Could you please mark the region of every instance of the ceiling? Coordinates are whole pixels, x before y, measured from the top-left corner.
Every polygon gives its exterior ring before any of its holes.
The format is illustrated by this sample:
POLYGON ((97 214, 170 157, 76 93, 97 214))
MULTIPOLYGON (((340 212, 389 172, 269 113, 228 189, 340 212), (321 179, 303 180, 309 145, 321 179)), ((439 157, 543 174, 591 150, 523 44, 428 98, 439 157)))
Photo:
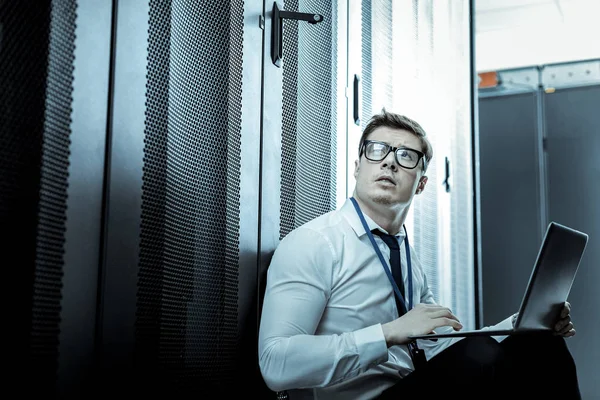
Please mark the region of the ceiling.
POLYGON ((528 27, 559 27, 582 23, 586 21, 590 21, 600 13, 600 1, 596 0, 475 0, 476 20, 476 33, 528 27))
POLYGON ((600 14, 600 0, 473 0, 475 4, 476 56, 476 63, 478 71, 485 71, 581 60, 600 59, 600 24, 597 19, 600 14))

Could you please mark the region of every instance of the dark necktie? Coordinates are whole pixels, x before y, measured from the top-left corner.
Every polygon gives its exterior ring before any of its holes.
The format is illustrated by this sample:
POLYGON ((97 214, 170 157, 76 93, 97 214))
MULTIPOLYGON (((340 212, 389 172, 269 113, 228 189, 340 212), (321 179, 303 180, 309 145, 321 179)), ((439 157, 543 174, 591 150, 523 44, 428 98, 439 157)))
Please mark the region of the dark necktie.
MULTIPOLYGON (((376 229, 373 233, 381 237, 390 249, 390 262, 392 275, 402 295, 403 299, 405 299, 405 293, 400 260, 400 250, 398 241, 396 237, 382 232, 376 229)), ((401 316, 407 312, 405 305, 403 300, 398 299, 395 294, 396 303, 398 308, 399 316, 401 316)))

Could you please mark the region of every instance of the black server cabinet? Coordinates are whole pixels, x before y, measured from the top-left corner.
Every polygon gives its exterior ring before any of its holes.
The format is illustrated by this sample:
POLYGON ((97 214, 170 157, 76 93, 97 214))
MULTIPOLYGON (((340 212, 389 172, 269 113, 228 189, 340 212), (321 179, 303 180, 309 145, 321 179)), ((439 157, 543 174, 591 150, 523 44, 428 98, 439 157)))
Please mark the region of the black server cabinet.
POLYGON ((597 288, 600 277, 600 217, 598 205, 600 201, 600 158, 596 155, 600 150, 600 60, 585 61, 498 72, 502 84, 493 90, 483 89, 479 91, 479 126, 481 189, 481 227, 484 324, 488 325, 517 311, 548 222, 554 221, 588 233, 589 241, 568 299, 573 306, 572 317, 578 334, 567 341, 577 364, 582 398, 593 398, 600 390, 596 376, 600 353, 600 346, 596 345, 595 338, 600 327, 600 319, 592 317, 600 306, 597 288))
POLYGON ((7 389, 14 388, 22 395, 35 394, 66 396, 76 395, 88 388, 94 375, 94 357, 98 272, 101 241, 102 196, 107 118, 112 6, 106 2, 76 4, 75 0, 2 2, 0 10, 0 227, 5 280, 6 306, 10 314, 8 349, 11 377, 7 381, 7 389))
POLYGON ((57 0, 37 2, 3 2, 0 6, 0 86, 1 128, 0 169, 2 247, 14 311, 14 385, 22 392, 68 398, 156 394, 207 396, 214 390, 222 395, 276 396, 265 389, 258 370, 257 335, 264 272, 279 240, 301 223, 335 208, 338 123, 337 4, 314 1, 277 1, 279 9, 322 14, 320 24, 283 20, 283 61, 278 67, 270 61, 273 1, 249 0, 158 1, 154 0, 95 2, 57 0), (26 379, 33 384, 21 388, 18 379, 26 379))
POLYGON ((492 325, 506 317, 508 313, 517 311, 529 277, 541 238, 540 228, 541 222, 539 177, 540 173, 537 132, 537 92, 523 92, 491 97, 481 97, 479 101, 480 184, 481 210, 482 286, 484 310, 483 326, 492 325), (511 295, 506 294, 509 287, 511 295), (503 301, 494 301, 500 297, 503 301))
POLYGON ((258 20, 263 4, 238 0, 190 2, 158 1, 118 2, 115 24, 113 97, 107 177, 104 259, 102 263, 101 316, 99 323, 100 371, 106 394, 116 393, 117 389, 135 393, 193 394, 202 397, 214 390, 224 393, 248 392, 253 389, 240 384, 240 378, 255 371, 256 360, 251 346, 255 336, 255 311, 250 308, 256 294, 257 249, 258 169, 260 130, 260 87, 261 37, 258 20))
POLYGON ((589 241, 568 300, 573 304, 572 317, 578 334, 567 341, 577 363, 582 395, 584 399, 594 399, 600 391, 600 383, 597 378, 597 371, 600 364, 600 346, 595 339, 600 329, 600 318, 595 317, 600 309, 600 296, 598 289, 600 281, 600 210, 600 105, 600 85, 585 86, 557 89, 554 93, 545 95, 544 107, 546 140, 548 186, 548 218, 588 233, 589 241))
MULTIPOLYGON (((266 274, 271 257, 280 240, 293 229, 315 217, 336 208, 337 142, 339 131, 337 113, 345 110, 338 110, 337 81, 346 77, 337 77, 338 65, 337 32, 338 2, 325 2, 313 0, 297 0, 273 1, 265 0, 265 31, 263 77, 263 106, 262 113, 260 231, 258 279, 259 287, 259 314, 262 307, 262 297, 266 283, 266 274), (281 66, 276 66, 269 56, 271 49, 273 7, 275 3, 282 10, 322 15, 322 22, 314 25, 306 22, 287 19, 282 19, 283 48, 281 66)), ((266 398, 275 398, 274 394, 265 389, 261 394, 266 398)))

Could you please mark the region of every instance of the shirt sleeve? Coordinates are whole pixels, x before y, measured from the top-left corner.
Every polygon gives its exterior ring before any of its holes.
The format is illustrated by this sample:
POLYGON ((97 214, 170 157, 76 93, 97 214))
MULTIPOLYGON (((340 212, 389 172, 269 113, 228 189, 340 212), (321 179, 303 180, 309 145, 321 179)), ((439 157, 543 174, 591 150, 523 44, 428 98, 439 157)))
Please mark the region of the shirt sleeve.
POLYGON ((268 271, 259 332, 259 366, 266 384, 272 391, 317 387, 323 387, 357 375, 374 365, 387 361, 388 351, 381 325, 375 325, 351 332, 332 335, 314 335, 330 295, 333 266, 339 262, 330 241, 319 232, 304 227, 293 231, 283 239, 273 255, 268 271))

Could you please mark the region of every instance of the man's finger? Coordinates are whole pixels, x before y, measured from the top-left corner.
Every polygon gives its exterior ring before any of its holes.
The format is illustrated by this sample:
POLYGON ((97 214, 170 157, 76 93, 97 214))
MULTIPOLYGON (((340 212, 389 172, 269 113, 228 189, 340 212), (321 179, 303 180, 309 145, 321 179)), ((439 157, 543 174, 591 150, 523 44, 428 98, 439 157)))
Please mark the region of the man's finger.
POLYGON ((570 337, 575 335, 576 334, 576 330, 574 329, 572 329, 567 332, 568 333, 561 335, 564 337, 570 337))
POLYGON ((422 303, 422 305, 424 308, 428 308, 430 311, 433 310, 445 309, 449 309, 450 308, 437 304, 432 304, 422 303))
POLYGON ((444 309, 436 310, 431 312, 430 315, 433 318, 438 318, 442 317, 453 318, 457 320, 459 319, 453 314, 451 310, 447 308, 442 308, 444 309))
POLYGON ((563 336, 567 334, 572 330, 574 330, 573 328, 573 324, 574 323, 570 322, 567 324, 561 330, 560 328, 559 334, 563 335, 563 336))
POLYGON ((571 321, 570 317, 566 318, 562 318, 556 323, 555 328, 556 331, 560 331, 561 330, 570 323, 571 323, 571 321))
POLYGON ((457 320, 452 319, 448 318, 441 318, 436 320, 436 327, 446 326, 450 326, 456 331, 460 331, 463 327, 463 325, 457 320))

